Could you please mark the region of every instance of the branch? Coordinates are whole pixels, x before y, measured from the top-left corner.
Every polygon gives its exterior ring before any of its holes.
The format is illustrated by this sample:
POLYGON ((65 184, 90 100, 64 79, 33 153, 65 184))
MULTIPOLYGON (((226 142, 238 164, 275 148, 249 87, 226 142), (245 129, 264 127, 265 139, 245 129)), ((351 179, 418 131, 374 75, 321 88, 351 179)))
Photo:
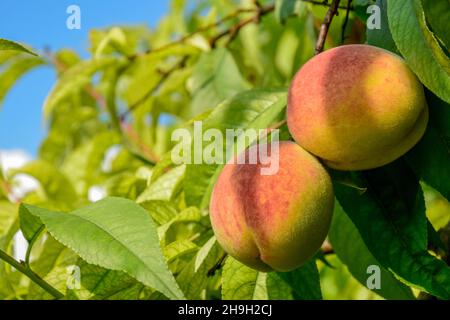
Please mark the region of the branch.
POLYGON ((155 86, 152 88, 143 96, 135 102, 125 111, 119 116, 119 118, 122 123, 126 120, 127 116, 135 110, 144 102, 155 93, 158 91, 161 86, 162 86, 169 76, 177 70, 183 68, 187 62, 188 56, 184 56, 181 60, 168 70, 166 71, 162 71, 160 72, 162 76, 155 86))
POLYGON ((12 257, 5 252, 0 249, 0 260, 4 261, 25 275, 31 280, 44 290, 53 296, 54 298, 59 299, 63 298, 65 296, 61 292, 56 289, 45 281, 38 275, 28 267, 23 264, 18 262, 12 257))
POLYGON ((255 15, 249 18, 240 21, 234 25, 218 34, 211 39, 210 40, 210 44, 213 49, 219 40, 224 37, 228 35, 230 36, 229 43, 233 40, 241 29, 245 26, 253 22, 258 23, 263 16, 275 10, 274 4, 264 6, 258 6, 257 10, 255 15))
MULTIPOLYGON (((297 0, 299 1, 314 4, 312 5, 316 5, 330 7, 329 0, 321 0, 323 1, 317 0, 297 0)), ((339 9, 343 9, 347 10, 348 8, 351 12, 352 11, 354 10, 352 6, 348 5, 349 6, 338 6, 339 9)), ((351 3, 351 0, 350 1, 351 3)))
MULTIPOLYGON (((181 44, 198 34, 206 32, 211 30, 214 28, 218 27, 228 21, 238 17, 240 14, 247 13, 255 12, 258 10, 254 8, 240 8, 234 12, 222 18, 215 22, 199 28, 191 33, 187 34, 176 40, 168 43, 157 48, 148 50, 143 54, 145 55, 153 53, 162 51, 172 47, 178 44, 181 44)), ((129 57, 130 60, 133 60, 139 56, 139 54, 136 54, 129 57)))
POLYGON ((316 55, 322 52, 324 47, 325 42, 328 32, 329 28, 334 16, 338 15, 338 11, 340 0, 333 0, 330 7, 329 8, 322 24, 320 30, 319 36, 316 43, 315 52, 316 55))
POLYGON ((37 231, 33 236, 29 243, 26 253, 25 260, 25 266, 28 268, 30 268, 30 262, 31 252, 34 245, 37 240, 45 228, 44 224, 43 226, 42 224, 37 231))

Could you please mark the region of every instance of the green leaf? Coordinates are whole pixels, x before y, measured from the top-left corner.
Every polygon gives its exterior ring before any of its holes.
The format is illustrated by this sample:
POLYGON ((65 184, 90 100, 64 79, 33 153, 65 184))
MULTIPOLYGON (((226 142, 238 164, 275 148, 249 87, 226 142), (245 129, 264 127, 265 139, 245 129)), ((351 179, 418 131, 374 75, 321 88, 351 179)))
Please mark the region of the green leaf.
POLYGON ((393 39, 389 27, 387 9, 387 0, 377 0, 376 4, 380 9, 381 13, 380 20, 380 28, 378 29, 375 28, 373 29, 366 28, 367 43, 371 45, 386 49, 394 53, 399 54, 399 52, 393 39))
POLYGON ((198 252, 196 256, 194 268, 195 272, 197 272, 207 257, 209 253, 217 241, 215 237, 216 236, 213 236, 206 242, 198 252))
POLYGON ((427 222, 422 191, 414 175, 403 162, 400 160, 392 164, 375 170, 352 174, 354 183, 368 188, 364 194, 360 194, 357 189, 335 183, 335 193, 339 202, 358 230, 365 244, 377 261, 385 268, 393 272, 406 283, 444 299, 450 299, 450 268, 442 261, 430 255, 427 251, 427 222))
POLYGON ((411 68, 425 86, 443 100, 450 104, 450 60, 440 46, 437 40, 431 31, 427 27, 423 10, 421 0, 412 0, 410 1, 389 1, 387 9, 390 29, 394 40, 399 50, 411 68))
MULTIPOLYGON (((7 234, 11 227, 14 223, 16 220, 17 216, 17 212, 18 206, 15 204, 11 203, 7 201, 1 200, 0 203, 0 238, 7 234)), ((0 248, 4 248, 1 245, 1 240, 0 242, 0 248)))
POLYGON ((90 60, 80 62, 64 72, 47 97, 43 109, 45 118, 49 118, 53 111, 53 109, 69 95, 83 88, 91 82, 91 77, 96 73, 112 65, 121 63, 121 60, 114 57, 106 56, 102 56, 101 58, 90 60))
POLYGON ((225 300, 268 300, 267 287, 267 273, 260 272, 248 267, 231 257, 227 257, 224 267, 222 278, 222 298, 225 300))
MULTIPOLYGON (((322 296, 319 275, 315 259, 313 259, 300 267, 290 272, 283 273, 279 272, 275 273, 279 278, 287 284, 289 288, 288 291, 292 293, 292 297, 297 300, 321 300, 322 296)), ((274 276, 275 280, 273 283, 268 282, 268 287, 272 289, 270 290, 274 292, 279 282, 274 276)), ((269 297, 272 299, 276 299, 273 293, 269 292, 269 297)))
POLYGON ((155 222, 160 226, 167 223, 173 219, 177 214, 177 209, 175 205, 171 202, 167 201, 154 200, 144 202, 139 204, 148 211, 155 222))
MULTIPOLYGON (((65 293, 67 289, 67 284, 69 273, 67 269, 68 267, 76 265, 79 258, 74 252, 57 241, 52 236, 48 236, 44 243, 42 251, 38 258, 31 263, 32 270, 40 276, 44 280, 49 283, 58 290, 63 293, 65 293)), ((33 282, 30 282, 29 286, 27 299, 34 300, 52 300, 55 298, 33 282)))
POLYGON ((392 273, 384 268, 380 264, 371 253, 365 244, 355 225, 345 213, 339 203, 336 200, 335 212, 334 210, 332 225, 329 234, 329 238, 332 245, 333 249, 341 261, 346 264, 351 273, 362 285, 366 286, 366 282, 369 276, 367 272, 368 267, 374 265, 380 267, 381 272, 380 275, 381 283, 379 289, 371 289, 381 296, 387 299, 401 300, 408 299, 415 299, 410 289, 394 277, 392 273))
POLYGON ((177 194, 181 187, 182 182, 185 174, 186 166, 182 165, 171 170, 167 173, 163 175, 147 187, 142 194, 138 197, 137 202, 140 203, 147 201, 154 200, 163 200, 168 201, 173 199, 177 194))
POLYGON ((109 269, 126 272, 147 286, 154 288, 172 299, 182 299, 183 295, 177 285, 164 260, 157 236, 155 224, 145 210, 130 200, 118 198, 108 198, 88 206, 74 211, 69 214, 53 212, 27 205, 28 210, 45 224, 50 234, 63 244, 73 250, 88 263, 109 269))
POLYGON ((449 216, 450 208, 450 202, 438 192, 424 183, 421 184, 421 185, 424 192, 424 196, 426 205, 426 211, 427 217, 435 230, 439 230, 445 227, 450 220, 450 214, 449 216))
POLYGON ((198 299, 205 298, 203 290, 213 278, 209 271, 220 261, 224 253, 218 243, 215 243, 210 249, 206 257, 198 268, 195 268, 196 258, 195 255, 184 269, 180 273, 177 277, 177 281, 185 295, 189 299, 198 299))
POLYGON ((43 192, 42 201, 48 200, 53 201, 53 205, 64 210, 72 208, 77 199, 77 195, 70 181, 59 169, 47 162, 39 160, 37 160, 27 164, 20 169, 14 170, 12 176, 19 174, 26 174, 31 176, 38 180, 41 186, 43 192))
MULTIPOLYGON (((220 130, 225 138, 227 129, 263 129, 267 128, 276 121, 286 106, 286 90, 280 89, 265 90, 257 89, 237 94, 236 96, 222 103, 213 110, 202 123, 204 131, 210 128, 214 128, 220 130)), ((204 209, 208 204, 211 191, 215 182, 215 178, 220 172, 221 166, 204 164, 188 164, 186 170, 186 176, 184 182, 184 188, 186 201, 188 205, 198 205, 204 209)), ((246 141, 246 146, 255 141, 246 141)), ((223 147, 226 148, 225 142, 223 147)))
MULTIPOLYGON (((24 74, 37 67, 44 64, 44 61, 38 58, 26 56, 27 57, 19 56, 8 62, 4 68, 0 69, 0 103, 3 101, 6 95, 20 77, 22 77, 24 74)), ((1 47, 1 41, 0 44, 1 47)))
POLYGON ((21 204, 19 208, 20 226, 21 230, 26 240, 30 243, 32 240, 36 235, 38 233, 42 230, 43 225, 39 218, 38 218, 31 213, 26 206, 22 205, 21 204))
POLYGON ((105 154, 109 148, 119 143, 121 138, 115 133, 111 131, 103 131, 105 132, 100 132, 71 152, 66 158, 62 166, 62 170, 70 179, 79 194, 86 195, 89 188, 92 185, 100 182, 102 176, 105 174, 102 170, 102 164, 105 158, 105 154))
MULTIPOLYGON (((50 283, 61 292, 65 292, 65 299, 90 300, 104 299, 105 300, 127 299, 134 300, 138 299, 143 285, 131 277, 122 272, 105 269, 94 265, 91 265, 82 260, 71 250, 55 240, 53 237, 49 236, 44 245, 43 250, 39 258, 32 263, 32 268, 36 272, 46 281, 50 283), (70 284, 72 288, 67 287, 70 284)), ((34 283, 30 283, 28 299, 38 300, 47 299, 55 299, 34 283)))
POLYGON ((450 201, 450 121, 450 105, 444 102, 429 92, 427 92, 427 100, 429 107, 430 120, 426 131, 422 139, 406 156, 408 163, 412 168, 418 177, 419 177, 429 185, 438 191, 446 198, 450 201))
POLYGON ((260 272, 244 265, 231 257, 228 257, 225 263, 223 274, 222 297, 227 300, 265 300, 270 299, 283 300, 300 299, 305 300, 318 299, 322 298, 320 286, 318 270, 314 260, 293 271, 285 273, 277 273, 273 272, 269 273, 260 272))
POLYGON ((178 223, 200 223, 203 217, 197 207, 190 207, 185 209, 178 214, 168 222, 162 225, 158 228, 158 232, 159 238, 162 244, 166 243, 165 239, 170 228, 174 225, 178 223))
POLYGON ((230 52, 224 48, 219 48, 208 53, 203 53, 198 61, 188 84, 193 97, 189 116, 193 117, 215 106, 222 101, 244 90, 249 89, 249 85, 246 80, 242 77, 234 59, 230 52))
POLYGON ((10 50, 24 52, 32 55, 37 56, 37 54, 26 48, 20 44, 17 43, 12 41, 0 38, 0 51, 5 50, 10 50))
POLYGON ((305 5, 306 4, 296 0, 276 0, 275 3, 275 15, 277 19, 280 23, 284 24, 287 18, 294 15, 300 11, 300 10, 304 10, 305 5))
POLYGON ((192 242, 188 240, 179 240, 171 243, 166 246, 163 251, 165 257, 167 261, 167 263, 170 263, 179 258, 185 255, 187 255, 198 251, 198 246, 192 242))
MULTIPOLYGON (((67 296, 69 299, 92 300, 135 300, 139 299, 140 294, 144 286, 133 278, 122 272, 107 269, 87 263, 79 258, 75 265, 80 271, 80 289, 76 288, 68 291, 67 296)), ((66 278, 68 273, 66 267, 66 278)))
POLYGON ((450 34, 448 30, 448 23, 450 20, 450 1, 446 0, 422 0, 422 2, 426 20, 431 27, 435 35, 443 42, 448 50, 450 47, 450 34))

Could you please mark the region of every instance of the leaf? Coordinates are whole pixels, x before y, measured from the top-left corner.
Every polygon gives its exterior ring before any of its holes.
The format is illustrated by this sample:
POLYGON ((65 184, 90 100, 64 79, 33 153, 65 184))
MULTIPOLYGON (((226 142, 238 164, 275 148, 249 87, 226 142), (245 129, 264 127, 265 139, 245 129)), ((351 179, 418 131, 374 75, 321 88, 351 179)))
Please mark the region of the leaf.
POLYGON ((177 209, 175 205, 171 202, 167 201, 154 200, 144 202, 139 204, 148 211, 155 222, 160 226, 167 223, 173 219, 177 214, 177 209))
POLYGON ((32 55, 37 56, 37 54, 26 48, 20 44, 17 43, 12 41, 0 38, 0 51, 5 50, 10 50, 24 52, 32 55))
MULTIPOLYGON (((70 266, 75 266, 79 258, 74 252, 57 241, 52 236, 48 236, 44 243, 42 251, 39 257, 31 263, 32 270, 40 276, 44 280, 49 283, 58 290, 63 293, 65 293, 67 289, 67 282, 69 273, 66 269, 70 266)), ((30 282, 29 286, 27 299, 34 300, 52 300, 55 298, 33 282, 30 282)))
POLYGON ((248 267, 231 257, 227 257, 224 267, 222 283, 222 298, 225 300, 267 300, 268 298, 266 283, 267 279, 267 273, 260 272, 248 267))
POLYGON ((194 268, 194 271, 197 272, 205 260, 211 250, 216 243, 216 239, 214 235, 204 244, 198 252, 196 256, 194 268))
MULTIPOLYGON (((42 252, 39 258, 32 263, 32 269, 36 272, 46 281, 66 295, 65 299, 88 300, 93 300, 102 299, 106 300, 113 299, 124 299, 137 300, 143 286, 133 278, 122 272, 105 269, 97 266, 91 265, 80 259, 74 252, 55 240, 53 237, 49 236, 46 241, 42 252), (73 287, 69 289, 67 284, 71 284, 73 287), (76 284, 74 281, 80 281, 76 284), (76 285, 80 286, 78 289, 76 285)), ((37 300, 49 299, 53 300, 54 298, 34 283, 30 283, 28 299, 37 300)))
POLYGON ((74 211, 68 214, 53 212, 27 205, 27 209, 34 215, 40 218, 47 228, 51 235, 55 237, 58 241, 72 249, 87 262, 104 268, 126 272, 147 286, 154 288, 172 299, 182 299, 183 295, 170 272, 164 260, 157 236, 155 224, 145 210, 130 200, 118 198, 108 198, 88 206, 74 211))
POLYGON ((294 15, 300 11, 300 10, 304 10, 305 4, 300 2, 296 0, 276 0, 275 3, 275 15, 277 19, 280 23, 284 24, 287 18, 294 15))
MULTIPOLYGON (((8 203, 9 202, 0 201, 0 249, 7 252, 10 250, 13 239, 19 228, 19 222, 17 218, 17 205, 8 203)), ((5 297, 16 297, 16 291, 17 283, 21 280, 17 281, 12 277, 10 272, 6 268, 7 264, 0 259, 0 298, 5 297)))
MULTIPOLYGON (((11 89, 18 79, 31 70, 39 66, 44 64, 44 61, 38 58, 32 57, 28 57, 19 56, 10 60, 4 67, 0 69, 0 104, 3 100, 10 89, 11 89)), ((0 47, 1 45, 1 38, 0 40, 0 47)))
POLYGON ((390 29, 394 40, 399 50, 411 68, 425 86, 443 100, 450 104, 450 60, 444 52, 433 34, 427 27, 423 10, 421 0, 414 0, 410 1, 389 1, 387 9, 390 29))
POLYGON ((86 195, 89 188, 92 185, 100 182, 100 178, 105 174, 102 170, 102 164, 105 158, 105 155, 109 148, 119 143, 120 143, 120 137, 115 132, 109 131, 103 131, 105 132, 100 132, 71 152, 66 158, 61 167, 63 172, 68 176, 79 194, 86 195))
POLYGON ((179 240, 171 243, 166 246, 163 251, 165 257, 167 261, 167 263, 170 263, 182 256, 190 254, 198 251, 198 246, 192 242, 188 240, 179 240))
MULTIPOLYGON (((319 273, 317 268, 316 261, 313 259, 306 263, 302 266, 290 272, 281 273, 277 271, 276 275, 287 284, 289 288, 288 292, 291 291, 292 293, 292 297, 297 300, 321 300, 322 298, 321 288, 320 284, 319 273)), ((269 288, 276 288, 279 282, 275 280, 273 284, 269 283, 269 288)), ((269 297, 272 299, 276 299, 273 293, 269 293, 269 297)))
MULTIPOLYGON (((76 288, 68 291, 67 296, 72 299, 89 300, 135 300, 139 299, 140 294, 144 286, 133 278, 122 272, 118 271, 110 270, 87 263, 79 258, 75 265, 80 271, 80 289, 76 288)), ((66 278, 67 276, 67 269, 66 271, 66 278)))
POLYGON ((106 36, 102 38, 94 52, 94 57, 98 58, 105 54, 108 54, 116 50, 120 52, 124 52, 123 48, 127 46, 126 45, 127 40, 124 32, 121 28, 117 27, 113 27, 107 32, 106 36))
POLYGON ((198 208, 194 207, 190 207, 185 209, 178 214, 172 219, 168 222, 162 225, 158 229, 158 235, 160 240, 162 244, 166 243, 165 237, 166 238, 168 230, 175 224, 180 223, 200 223, 202 219, 202 216, 198 208))
POLYGON ((225 263, 223 274, 222 297, 227 300, 260 300, 275 299, 280 300, 303 299, 307 300, 314 299, 322 299, 318 271, 314 260, 293 271, 285 273, 277 273, 273 272, 269 273, 260 272, 244 265, 231 257, 228 257, 225 263))
POLYGON ((220 246, 216 242, 211 248, 208 253, 206 257, 201 264, 200 267, 195 270, 195 265, 196 257, 194 256, 188 264, 180 273, 177 277, 177 281, 185 295, 189 299, 197 299, 204 298, 203 291, 207 284, 212 279, 212 275, 208 273, 220 260, 224 253, 220 246))
POLYGON ((19 208, 20 226, 21 230, 26 240, 30 243, 37 233, 39 233, 42 229, 43 225, 39 218, 38 218, 31 213, 26 206, 22 205, 21 204, 19 208))
POLYGON ((365 287, 368 278, 367 267, 374 265, 380 267, 381 272, 380 275, 381 283, 379 289, 371 289, 375 292, 386 299, 403 300, 415 299, 410 289, 405 285, 395 278, 391 272, 384 268, 380 264, 371 253, 365 244, 355 225, 345 213, 337 201, 333 216, 332 225, 329 234, 330 241, 335 252, 341 261, 346 264, 352 275, 365 287))
POLYGON ((167 201, 172 200, 179 190, 185 174, 186 166, 182 165, 171 170, 159 178, 148 187, 144 191, 138 198, 137 201, 139 203, 152 200, 163 200, 167 201))
POLYGON ((393 39, 389 27, 387 9, 387 0, 377 0, 376 4, 380 9, 381 14, 380 19, 380 28, 369 29, 369 28, 366 29, 367 43, 371 45, 386 49, 394 53, 399 54, 399 52, 393 39))
POLYGON ((47 162, 39 160, 37 160, 27 164, 21 168, 13 171, 12 176, 19 174, 26 174, 31 176, 38 180, 45 195, 43 200, 52 200, 55 206, 65 210, 72 208, 72 207, 77 199, 77 195, 69 179, 54 166, 47 162))
MULTIPOLYGON (((11 227, 14 223, 17 217, 17 205, 9 202, 8 201, 0 200, 0 238, 7 234, 11 227)), ((1 240, 0 242, 0 248, 4 248, 1 245, 1 240)))
POLYGON ((448 31, 448 21, 450 21, 450 2, 447 0, 422 0, 422 2, 426 20, 431 27, 434 33, 445 45, 448 50, 450 47, 450 34, 448 31))
MULTIPOLYGON (((263 129, 267 128, 276 121, 284 109, 286 104, 286 90, 280 89, 265 89, 267 90, 257 89, 237 94, 236 96, 222 103, 213 110, 202 123, 204 131, 210 128, 215 128, 222 132, 223 137, 226 137, 226 129, 237 129, 241 128, 248 129, 263 129)), ((217 177, 220 172, 221 167, 215 164, 214 165, 202 164, 189 164, 186 169, 186 176, 184 182, 184 187, 186 202, 189 205, 196 205, 205 208, 208 204, 211 191, 217 177)), ((245 141, 246 146, 255 141, 245 141)), ((226 149, 226 142, 224 146, 226 149)))
POLYGON ((407 162, 418 176, 430 186, 437 190, 446 198, 450 201, 450 124, 448 120, 450 119, 450 105, 444 102, 429 92, 427 92, 427 100, 429 108, 430 120, 426 131, 423 137, 417 145, 410 151, 406 155, 407 162))
POLYGON ((53 109, 69 95, 74 92, 78 91, 91 82, 91 78, 95 73, 115 64, 121 63, 121 60, 114 57, 106 56, 102 56, 101 58, 90 60, 80 62, 64 72, 47 97, 43 109, 45 118, 49 118, 53 111, 53 109))
POLYGON ((203 53, 195 66, 191 77, 189 83, 190 90, 193 95, 189 117, 195 116, 215 106, 222 101, 244 90, 249 89, 249 85, 246 80, 242 77, 233 57, 227 49, 223 48, 219 48, 208 53, 203 53))
POLYGON ((375 170, 352 174, 354 181, 357 185, 363 185, 369 188, 362 196, 354 188, 350 188, 340 184, 334 184, 336 195, 345 212, 355 225, 365 244, 377 261, 385 268, 393 272, 406 283, 444 299, 450 298, 450 268, 442 261, 430 255, 427 251, 427 223, 422 192, 418 183, 403 162, 400 160, 392 164, 375 170))

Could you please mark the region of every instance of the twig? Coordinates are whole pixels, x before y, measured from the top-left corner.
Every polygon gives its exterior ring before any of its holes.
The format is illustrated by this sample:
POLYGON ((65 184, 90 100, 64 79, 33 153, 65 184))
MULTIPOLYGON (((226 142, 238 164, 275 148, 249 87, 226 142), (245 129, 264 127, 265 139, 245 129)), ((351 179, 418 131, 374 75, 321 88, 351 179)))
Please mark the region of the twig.
POLYGON ((42 224, 33 236, 29 243, 26 253, 25 259, 25 263, 24 261, 26 267, 30 268, 30 262, 31 252, 34 245, 37 240, 45 228, 42 224))
POLYGON ((341 0, 333 0, 327 12, 323 22, 321 26, 319 35, 316 43, 315 52, 316 55, 322 52, 324 47, 325 42, 328 32, 329 28, 334 16, 339 14, 338 13, 338 9, 340 1, 341 0))
MULTIPOLYGON (((247 13, 255 12, 258 10, 254 8, 241 8, 228 15, 222 18, 215 22, 199 28, 192 32, 183 36, 180 38, 172 42, 170 42, 159 47, 154 49, 149 49, 142 54, 147 55, 153 53, 162 51, 172 47, 173 46, 183 43, 196 35, 209 31, 214 28, 218 27, 228 21, 238 17, 240 14, 247 13)), ((139 56, 139 54, 135 54, 131 56, 128 59, 133 60, 139 56)))
POLYGON ((4 251, 0 250, 0 259, 7 263, 19 271, 26 276, 44 290, 53 296, 54 298, 59 299, 63 298, 64 296, 63 294, 41 278, 28 267, 22 263, 20 263, 13 258, 4 251))
POLYGON ((348 0, 346 11, 346 14, 345 19, 342 26, 341 41, 341 43, 344 43, 345 39, 345 35, 346 29, 348 22, 349 18, 349 14, 352 1, 353 0, 348 0))
POLYGON ((240 21, 236 24, 225 30, 221 32, 212 38, 210 40, 210 44, 213 49, 219 40, 225 36, 230 35, 230 38, 228 42, 231 42, 242 28, 247 25, 254 22, 256 23, 260 21, 261 17, 275 10, 274 4, 264 6, 258 6, 257 13, 253 16, 249 18, 240 21))
MULTIPOLYGON (((316 5, 330 7, 329 1, 328 0, 324 0, 320 1, 321 0, 297 0, 299 1, 314 4, 312 5, 316 5)), ((346 9, 351 8, 348 10, 352 11, 354 10, 352 6, 338 6, 339 9, 346 9)))
POLYGON ((154 87, 150 89, 147 93, 135 102, 125 111, 119 116, 119 118, 122 123, 126 120, 127 116, 135 110, 144 102, 156 92, 158 91, 168 77, 177 70, 184 67, 187 61, 188 57, 189 56, 184 56, 181 60, 168 70, 166 71, 160 71, 161 75, 162 75, 160 79, 154 87))

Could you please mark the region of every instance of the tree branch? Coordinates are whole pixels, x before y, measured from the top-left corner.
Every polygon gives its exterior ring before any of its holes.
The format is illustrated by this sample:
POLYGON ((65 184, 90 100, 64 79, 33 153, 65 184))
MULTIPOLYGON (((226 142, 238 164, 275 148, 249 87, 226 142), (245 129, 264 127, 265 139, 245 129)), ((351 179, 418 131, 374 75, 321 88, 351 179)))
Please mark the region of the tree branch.
POLYGON ((183 68, 187 62, 188 56, 184 56, 179 62, 166 71, 162 71, 160 72, 162 76, 155 86, 152 88, 143 96, 135 102, 125 111, 118 117, 122 123, 126 120, 127 116, 135 110, 158 90, 172 73, 179 69, 183 68))
POLYGON ((221 32, 211 39, 210 40, 210 44, 213 49, 219 40, 225 36, 230 35, 229 43, 233 40, 241 29, 245 26, 253 22, 258 23, 263 16, 275 10, 274 4, 265 6, 257 6, 257 10, 255 15, 249 18, 240 21, 236 24, 225 30, 221 32))
MULTIPOLYGON (((296 0, 299 1, 309 3, 316 5, 330 7, 329 0, 321 0, 323 1, 317 0, 296 0)), ((353 11, 353 7, 349 5, 347 6, 338 6, 339 9, 343 9, 347 10, 348 9, 351 11, 353 11)))
POLYGON ((327 12, 323 22, 321 26, 319 35, 316 43, 315 52, 316 55, 322 52, 324 47, 325 42, 328 32, 329 28, 334 16, 338 15, 338 11, 340 0, 333 0, 327 12))
POLYGON ((65 296, 61 292, 56 289, 45 281, 38 275, 27 266, 17 261, 12 257, 5 252, 0 249, 0 259, 7 263, 19 271, 26 276, 44 290, 53 296, 54 298, 59 299, 63 298, 65 296))

